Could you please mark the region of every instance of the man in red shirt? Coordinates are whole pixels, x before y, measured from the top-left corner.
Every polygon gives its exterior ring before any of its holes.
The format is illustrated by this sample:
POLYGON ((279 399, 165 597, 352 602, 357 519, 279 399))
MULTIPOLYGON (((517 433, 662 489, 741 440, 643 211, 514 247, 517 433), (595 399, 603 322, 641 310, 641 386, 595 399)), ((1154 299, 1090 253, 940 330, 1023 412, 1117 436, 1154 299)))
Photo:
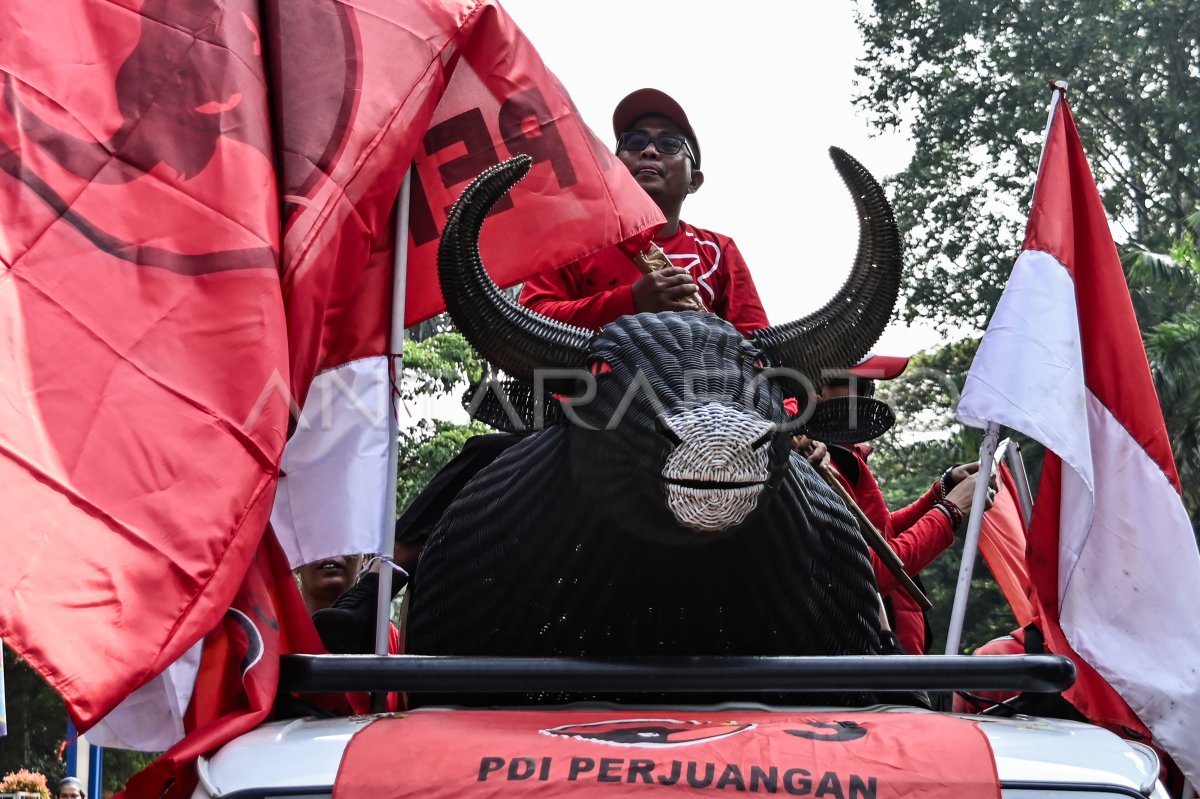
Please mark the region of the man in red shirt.
MULTIPOLYGON (((882 492, 867 463, 872 448, 863 442, 846 447, 827 447, 835 475, 903 562, 907 574, 914 578, 953 543, 956 530, 970 511, 979 467, 978 462, 950 467, 916 502, 894 512, 887 509, 882 492)), ((924 654, 928 647, 926 619, 922 608, 904 589, 873 551, 871 558, 892 628, 902 648, 909 654, 924 654)), ((894 379, 907 367, 908 359, 883 356, 869 356, 844 375, 826 378, 818 392, 819 401, 854 395, 869 397, 874 393, 873 379, 894 379)), ((811 460, 825 448, 805 438, 795 442, 795 448, 811 460)), ((989 505, 995 493, 988 493, 989 505)))
POLYGON ((681 106, 664 92, 643 88, 625 97, 614 110, 613 121, 617 156, 662 211, 668 222, 653 238, 673 265, 644 276, 627 249, 618 245, 597 252, 559 270, 534 277, 525 284, 520 301, 543 315, 577 326, 596 330, 626 314, 694 309, 694 298, 745 333, 770 325, 752 278, 737 245, 729 237, 693 226, 679 219, 685 198, 703 184, 698 139, 681 106))

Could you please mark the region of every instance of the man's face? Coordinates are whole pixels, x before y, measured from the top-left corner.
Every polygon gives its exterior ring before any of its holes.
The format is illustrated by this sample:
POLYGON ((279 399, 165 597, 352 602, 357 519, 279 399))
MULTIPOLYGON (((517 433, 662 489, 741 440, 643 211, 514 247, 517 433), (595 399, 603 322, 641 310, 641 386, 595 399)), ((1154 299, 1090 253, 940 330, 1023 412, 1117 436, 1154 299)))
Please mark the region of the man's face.
POLYGON ((73 785, 68 785, 63 787, 62 787, 58 794, 57 799, 82 799, 80 789, 73 785))
POLYGON ((849 382, 842 382, 831 385, 827 384, 822 385, 818 390, 817 400, 825 400, 849 396, 851 393, 851 387, 849 382))
MULTIPOLYGON (((686 196, 698 189, 703 179, 702 173, 694 168, 686 149, 671 155, 660 153, 652 141, 640 150, 620 149, 617 155, 643 189, 660 206, 680 206, 686 196)), ((671 120, 661 115, 647 115, 636 120, 630 127, 628 132, 642 132, 654 137, 663 134, 668 134, 683 137, 683 130, 671 120)))
POLYGON ((300 577, 301 591, 310 604, 316 607, 327 607, 351 585, 362 563, 362 556, 351 556, 347 557, 333 557, 303 565, 297 571, 300 577))

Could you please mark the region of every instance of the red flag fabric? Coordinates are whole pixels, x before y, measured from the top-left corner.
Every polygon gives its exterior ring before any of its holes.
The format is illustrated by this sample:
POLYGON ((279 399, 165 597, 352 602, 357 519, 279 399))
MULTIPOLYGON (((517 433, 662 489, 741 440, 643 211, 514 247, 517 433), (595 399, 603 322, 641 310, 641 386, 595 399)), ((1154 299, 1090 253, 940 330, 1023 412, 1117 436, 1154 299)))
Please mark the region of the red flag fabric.
MULTIPOLYGON (((465 104, 441 121, 484 113, 496 157, 528 150, 537 160, 521 214, 543 213, 557 192, 582 235, 569 239, 581 255, 658 220, 630 177, 596 152, 568 102, 496 2, 433 0, 367 7, 341 2, 220 0, 74 0, 52 6, 21 0, 4 6, 5 28, 21 34, 0 39, 0 450, 0 499, 8 515, 3 550, 21 555, 0 577, 0 634, 61 692, 77 725, 85 730, 149 679, 188 654, 165 690, 142 695, 144 711, 165 694, 181 717, 191 698, 190 677, 204 655, 197 642, 223 620, 266 526, 291 410, 317 413, 317 429, 330 396, 351 397, 349 413, 369 422, 350 434, 351 450, 374 490, 370 546, 333 536, 343 552, 377 549, 386 496, 386 419, 391 397, 387 354, 395 196, 406 169, 420 151, 449 158, 455 145, 436 148, 426 136, 444 96, 465 104), (328 390, 315 406, 308 401, 315 380, 324 376, 328 390), (486 77, 481 98, 470 101, 471 75, 486 77), (364 390, 380 400, 374 408, 360 401, 364 390)), ((282 511, 289 520, 305 519, 343 495, 339 484, 293 487, 282 511)), ((280 528, 295 563, 305 560, 301 534, 280 528)), ((309 451, 336 465, 338 447, 321 438, 309 451)), ((547 228, 518 226, 519 235, 563 233, 546 212, 547 228)), ((457 186, 450 160, 436 164, 444 189, 457 186)), ((516 272, 554 266, 534 250, 516 272)), ((291 480, 305 472, 301 458, 283 462, 291 480)), ((409 299, 431 290, 414 275, 409 299)), ((549 257, 575 257, 552 246, 549 257)))
MULTIPOLYGON (((289 38, 284 28, 277 43, 285 89, 302 86, 305 106, 283 117, 283 153, 310 139, 311 82, 342 86, 324 74, 353 64, 355 86, 329 94, 346 106, 329 101, 317 116, 330 122, 336 157, 318 169, 317 154, 283 161, 285 192, 297 198, 286 217, 284 290, 292 345, 292 391, 303 409, 286 452, 273 522, 294 566, 333 555, 381 551, 388 539, 386 464, 391 393, 388 354, 394 223, 388 216, 407 168, 413 164, 405 308, 406 324, 412 325, 445 309, 436 274, 436 250, 447 211, 470 180, 496 162, 523 153, 534 159, 531 172, 495 209, 483 231, 481 249, 494 279, 503 287, 662 225, 663 215, 612 153, 585 125, 570 98, 514 22, 496 2, 451 2, 427 0, 361 14, 350 4, 333 4, 334 17, 349 19, 354 35, 338 45, 355 56, 315 58, 306 42, 324 31, 289 38)), ((287 3, 287 21, 307 3, 287 3)))
POLYGON ((1000 488, 992 505, 983 516, 979 542, 979 550, 1011 608, 1020 627, 1025 627, 1034 618, 1033 593, 1026 556, 1026 529, 1019 502, 1015 483, 1006 464, 1000 463, 996 471, 1000 488))
POLYGON ((1193 782, 1200 782, 1200 686, 1195 669, 1200 660, 1200 621, 1194 612, 1200 583, 1200 554, 1180 496, 1178 476, 1121 265, 1075 123, 1057 92, 1023 248, 970 371, 958 411, 959 420, 982 427, 990 420, 1019 430, 1047 445, 1047 452, 1029 535, 1030 573, 1049 650, 1074 657, 1080 676, 1066 697, 1091 720, 1132 735, 1152 731, 1155 742, 1172 755, 1193 782))
POLYGON ((3 24, 11 34, 0 38, 0 380, 0 504, 6 515, 2 536, 7 565, 0 577, 0 635, 63 696, 76 726, 85 730, 139 685, 177 659, 211 629, 229 607, 266 525, 287 424, 287 398, 261 394, 261 387, 289 368, 279 281, 278 195, 269 144, 270 114, 253 1, 218 9, 206 3, 149 0, 139 8, 89 0, 52 4, 15 0, 4 5, 3 24))
POLYGON ((250 729, 265 720, 274 703, 279 673, 279 655, 291 653, 315 653, 324 651, 301 598, 285 556, 272 533, 267 533, 262 539, 241 587, 219 625, 205 637, 194 693, 183 720, 189 735, 130 780, 123 795, 129 799, 140 797, 188 797, 195 786, 194 759, 250 729))
POLYGON ((662 796, 716 792, 889 799, 918 795, 932 799, 1000 799, 1000 787, 990 745, 975 721, 937 714, 836 712, 810 713, 631 711, 512 711, 430 710, 373 722, 354 735, 346 748, 334 786, 333 799, 423 797, 490 797, 499 795, 662 796))
POLYGON ((406 324, 412 325, 444 310, 436 275, 437 241, 448 211, 465 185, 487 166, 522 153, 534 159, 531 172, 495 209, 481 233, 481 252, 494 280, 503 287, 515 284, 540 271, 560 267, 590 253, 661 226, 666 219, 611 151, 584 123, 566 91, 546 67, 518 27, 498 5, 484 4, 470 40, 462 45, 462 59, 447 82, 446 89, 415 154, 406 324))

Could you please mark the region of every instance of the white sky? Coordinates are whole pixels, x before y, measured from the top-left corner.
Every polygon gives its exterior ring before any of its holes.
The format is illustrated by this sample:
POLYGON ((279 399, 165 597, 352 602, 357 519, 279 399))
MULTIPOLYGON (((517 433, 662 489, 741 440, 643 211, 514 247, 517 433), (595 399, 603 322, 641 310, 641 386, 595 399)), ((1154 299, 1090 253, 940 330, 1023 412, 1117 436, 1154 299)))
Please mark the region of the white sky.
MULTIPOLYGON (((703 188, 684 203, 684 220, 734 237, 750 267, 772 323, 783 323, 818 308, 837 292, 853 261, 857 239, 857 223, 852 203, 826 154, 831 144, 850 152, 880 179, 905 168, 913 147, 902 134, 873 135, 851 104, 855 61, 862 49, 850 2, 693 2, 655 3, 627 0, 586 3, 569 0, 500 0, 565 86, 589 125, 606 142, 612 139, 611 113, 617 102, 629 92, 649 85, 667 92, 686 109, 701 144, 705 177, 703 188)), ((905 329, 894 322, 874 350, 904 356, 939 343, 940 337, 928 328, 905 329)))

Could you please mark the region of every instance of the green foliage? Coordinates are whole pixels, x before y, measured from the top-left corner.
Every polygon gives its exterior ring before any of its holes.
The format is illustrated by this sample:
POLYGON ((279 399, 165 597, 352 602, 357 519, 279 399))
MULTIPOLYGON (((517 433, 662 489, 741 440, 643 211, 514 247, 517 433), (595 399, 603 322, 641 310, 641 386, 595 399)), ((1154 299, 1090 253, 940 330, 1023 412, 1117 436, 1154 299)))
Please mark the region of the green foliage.
POLYGON ((483 363, 465 338, 459 332, 440 332, 422 340, 407 340, 404 347, 404 364, 405 372, 401 388, 402 399, 411 400, 418 396, 435 396, 447 394, 464 381, 478 381, 482 376, 483 363))
POLYGON ((65 764, 58 760, 58 746, 66 738, 67 718, 64 705, 57 695, 31 667, 13 653, 7 644, 3 649, 8 735, 0 740, 0 773, 4 774, 24 769, 41 773, 52 783, 65 776, 65 764))
MULTIPOLYGON (((482 378, 484 364, 462 334, 456 331, 446 314, 432 319, 411 331, 404 350, 404 373, 401 395, 407 401, 419 396, 444 396, 462 389, 470 382, 477 382, 482 378)), ((415 425, 400 431, 398 467, 397 508, 401 513, 446 463, 458 454, 466 440, 472 436, 493 431, 488 426, 475 422, 463 425, 443 420, 420 419, 415 425)))
POLYGON ((465 441, 472 436, 495 431, 486 425, 473 421, 467 425, 461 425, 446 421, 421 419, 412 427, 401 431, 397 494, 397 512, 402 512, 446 463, 460 452, 465 441))
POLYGON ((1127 271, 1135 304, 1142 326, 1144 343, 1178 467, 1185 505, 1194 524, 1200 514, 1200 249, 1197 245, 1197 236, 1200 232, 1200 211, 1187 218, 1191 230, 1181 235, 1165 254, 1142 250, 1127 260, 1127 271))
POLYGON ((1183 232, 1185 218, 1200 198, 1200 146, 1195 109, 1200 105, 1200 11, 1191 0, 1162 0, 1150 3, 1115 0, 1023 2, 1016 0, 862 0, 857 18, 867 49, 859 64, 856 103, 880 130, 909 125, 917 148, 910 165, 890 182, 898 219, 906 234, 911 272, 906 285, 906 319, 926 319, 948 330, 964 323, 982 326, 995 305, 1018 248, 1037 167, 1049 98, 1048 79, 1064 79, 1070 83, 1070 101, 1107 209, 1127 239, 1158 250, 1183 232))

